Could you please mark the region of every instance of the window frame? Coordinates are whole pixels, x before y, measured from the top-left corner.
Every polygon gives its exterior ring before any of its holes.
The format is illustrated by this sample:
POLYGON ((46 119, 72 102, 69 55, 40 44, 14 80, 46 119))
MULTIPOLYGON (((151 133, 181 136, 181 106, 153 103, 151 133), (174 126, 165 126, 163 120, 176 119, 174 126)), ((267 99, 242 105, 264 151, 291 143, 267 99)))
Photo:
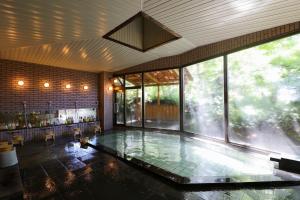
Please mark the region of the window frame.
POLYGON ((242 144, 231 141, 229 137, 229 106, 228 101, 230 97, 228 95, 228 55, 230 54, 248 49, 271 42, 300 34, 299 32, 295 32, 286 34, 271 38, 272 39, 265 40, 233 49, 234 50, 228 50, 222 53, 216 53, 215 55, 202 59, 183 65, 176 67, 171 67, 167 68, 146 70, 137 72, 124 73, 116 74, 112 77, 118 77, 122 76, 124 79, 124 109, 126 109, 126 102, 125 104, 126 96, 126 89, 134 89, 136 87, 126 87, 125 80, 126 76, 132 74, 142 74, 142 86, 141 84, 142 92, 142 117, 141 115, 142 122, 142 126, 138 127, 130 126, 126 125, 126 115, 124 111, 124 123, 123 127, 130 127, 146 129, 153 130, 165 130, 174 132, 183 133, 194 137, 198 137, 225 143, 242 148, 249 149, 265 153, 279 153, 281 152, 276 152, 265 149, 258 148, 247 144, 242 144), (221 139, 197 134, 190 132, 184 130, 184 84, 183 69, 191 65, 207 61, 219 57, 223 57, 223 91, 224 111, 224 115, 223 122, 224 126, 223 128, 224 134, 224 138, 221 139), (161 128, 153 128, 149 127, 145 128, 144 117, 144 73, 159 71, 170 70, 172 69, 178 69, 179 71, 179 120, 180 130, 173 130, 161 128))

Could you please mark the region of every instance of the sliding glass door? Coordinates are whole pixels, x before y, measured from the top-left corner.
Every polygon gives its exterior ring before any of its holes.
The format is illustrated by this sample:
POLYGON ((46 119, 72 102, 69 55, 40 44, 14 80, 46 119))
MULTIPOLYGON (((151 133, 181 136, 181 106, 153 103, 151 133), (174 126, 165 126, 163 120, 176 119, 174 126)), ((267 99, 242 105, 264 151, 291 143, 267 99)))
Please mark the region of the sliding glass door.
POLYGON ((145 111, 144 115, 145 123, 145 127, 156 128, 168 129, 173 130, 179 130, 180 119, 179 106, 179 69, 169 69, 171 70, 156 71, 144 73, 144 105, 145 111))
POLYGON ((137 74, 125 75, 125 113, 126 125, 128 126, 141 127, 142 125, 142 74, 137 74))
POLYGON ((115 94, 115 101, 114 110, 115 114, 116 124, 120 125, 124 125, 124 92, 122 91, 116 91, 115 94))
POLYGON ((122 77, 115 77, 114 80, 114 99, 115 97, 114 106, 114 120, 115 124, 120 125, 124 125, 125 121, 124 120, 124 105, 125 101, 124 96, 124 78, 122 77))

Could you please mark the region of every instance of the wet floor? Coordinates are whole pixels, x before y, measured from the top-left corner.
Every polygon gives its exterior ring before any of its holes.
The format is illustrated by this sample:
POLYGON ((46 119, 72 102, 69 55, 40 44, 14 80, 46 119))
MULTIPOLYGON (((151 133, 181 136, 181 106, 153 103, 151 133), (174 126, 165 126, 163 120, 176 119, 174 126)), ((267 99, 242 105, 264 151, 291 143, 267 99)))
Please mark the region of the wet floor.
POLYGON ((293 187, 262 190, 239 190, 217 191, 210 191, 192 192, 179 190, 151 175, 126 164, 115 158, 102 152, 98 152, 89 147, 83 150, 78 143, 69 138, 59 138, 54 144, 45 145, 45 143, 27 143, 25 146, 18 149, 18 153, 24 188, 24 199, 99 199, 110 200, 119 199, 158 200, 162 199, 181 200, 185 200, 204 199, 211 200, 215 199, 219 200, 224 199, 228 200, 233 199, 249 200, 270 199, 300 199, 300 187, 293 187))

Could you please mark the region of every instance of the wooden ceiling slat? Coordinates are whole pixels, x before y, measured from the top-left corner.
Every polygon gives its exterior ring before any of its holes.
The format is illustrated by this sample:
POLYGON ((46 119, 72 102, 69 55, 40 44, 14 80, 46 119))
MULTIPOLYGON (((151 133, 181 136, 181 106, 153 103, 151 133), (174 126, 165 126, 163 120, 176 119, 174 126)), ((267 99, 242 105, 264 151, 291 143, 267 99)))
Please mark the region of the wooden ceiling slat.
POLYGON ((159 58, 183 53, 196 47, 277 26, 299 21, 300 0, 148 0, 144 1, 144 11, 158 21, 182 36, 183 38, 143 53, 106 41, 101 37, 106 33, 124 21, 140 11, 140 0, 86 0, 80 1, 58 0, 49 1, 28 0, 24 1, 3 1, 0 5, 0 58, 55 66, 96 72, 103 71, 117 71, 135 65, 159 58), (88 55, 88 59, 81 59, 79 48, 84 48, 88 55), (68 54, 64 54, 62 50, 66 45, 70 49, 68 54), (51 51, 43 48, 44 44, 51 46, 51 51))

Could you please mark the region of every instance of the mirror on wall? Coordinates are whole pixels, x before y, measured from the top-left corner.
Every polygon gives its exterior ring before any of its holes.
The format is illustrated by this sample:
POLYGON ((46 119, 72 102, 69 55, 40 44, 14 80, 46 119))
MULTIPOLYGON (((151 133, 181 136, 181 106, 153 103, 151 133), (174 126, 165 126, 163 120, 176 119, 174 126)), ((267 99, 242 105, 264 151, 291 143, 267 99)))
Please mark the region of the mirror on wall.
POLYGON ((13 130, 31 128, 35 128, 46 127, 56 125, 79 123, 95 122, 97 119, 97 108, 81 108, 79 109, 68 109, 48 111, 38 111, 18 112, 0 112, 0 131, 13 130))

